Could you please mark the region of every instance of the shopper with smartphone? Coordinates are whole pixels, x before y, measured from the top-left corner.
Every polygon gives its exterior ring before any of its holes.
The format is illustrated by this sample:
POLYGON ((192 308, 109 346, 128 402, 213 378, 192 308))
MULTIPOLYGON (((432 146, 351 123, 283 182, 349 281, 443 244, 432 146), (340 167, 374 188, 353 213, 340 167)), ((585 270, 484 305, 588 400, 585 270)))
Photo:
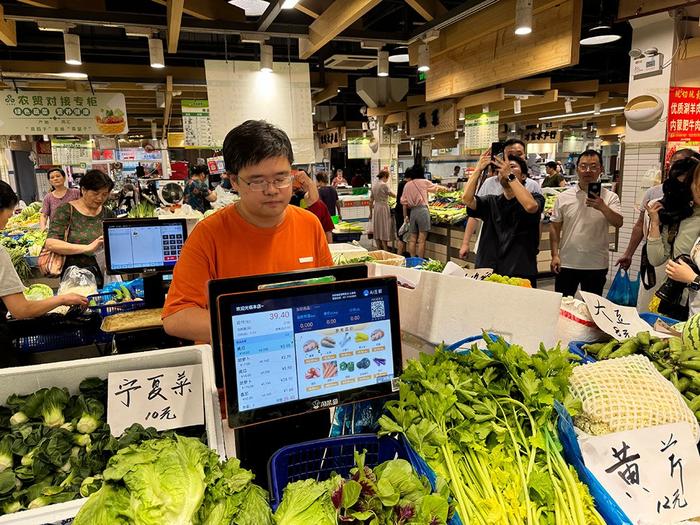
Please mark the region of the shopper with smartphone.
POLYGON ((544 207, 544 197, 538 193, 531 193, 525 186, 527 165, 523 159, 514 157, 507 162, 495 156, 492 161, 490 150, 482 154, 475 170, 467 182, 462 199, 468 208, 468 215, 483 220, 482 245, 477 253, 476 268, 491 268, 498 274, 528 279, 536 287, 540 216, 544 207), (497 172, 496 176, 503 189, 503 193, 499 195, 476 196, 476 189, 480 171, 491 162, 495 164, 497 172))
POLYGON ((609 263, 609 225, 620 228, 623 222, 619 197, 614 193, 602 187, 599 181, 603 168, 602 156, 597 150, 586 150, 578 156, 576 165, 579 181, 577 185, 564 191, 557 197, 550 221, 551 270, 555 275, 555 290, 566 296, 574 296, 580 285, 581 290, 601 295, 606 281, 609 263))

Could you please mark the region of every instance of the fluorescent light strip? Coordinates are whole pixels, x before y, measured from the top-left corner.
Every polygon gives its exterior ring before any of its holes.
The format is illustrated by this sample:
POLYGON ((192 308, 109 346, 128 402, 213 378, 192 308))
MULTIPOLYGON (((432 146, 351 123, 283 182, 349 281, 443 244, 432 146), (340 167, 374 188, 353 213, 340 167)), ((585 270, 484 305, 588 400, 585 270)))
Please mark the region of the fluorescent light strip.
MULTIPOLYGON (((593 115, 595 111, 591 110, 582 112, 547 116, 538 118, 541 121, 548 120, 565 119, 580 116, 593 115)), ((611 112, 624 110, 624 106, 618 106, 620 107, 607 108, 599 110, 602 113, 611 112)))

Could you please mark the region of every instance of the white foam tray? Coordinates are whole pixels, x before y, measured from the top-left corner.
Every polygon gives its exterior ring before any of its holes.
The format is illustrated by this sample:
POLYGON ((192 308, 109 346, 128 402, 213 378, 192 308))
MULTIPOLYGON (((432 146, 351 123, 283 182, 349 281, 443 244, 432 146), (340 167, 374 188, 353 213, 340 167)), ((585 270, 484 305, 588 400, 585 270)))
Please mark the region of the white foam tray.
MULTIPOLYGON (((211 347, 206 345, 179 348, 45 364, 14 368, 0 369, 0 405, 13 393, 28 394, 45 387, 66 387, 72 394, 77 392, 80 382, 87 377, 99 377, 106 380, 108 372, 162 368, 194 364, 202 364, 205 425, 209 447, 218 452, 223 460, 225 452, 221 421, 219 400, 216 388, 211 347)), ((86 500, 84 498, 72 501, 48 506, 36 509, 22 511, 0 517, 0 525, 34 525, 70 523, 86 500)))

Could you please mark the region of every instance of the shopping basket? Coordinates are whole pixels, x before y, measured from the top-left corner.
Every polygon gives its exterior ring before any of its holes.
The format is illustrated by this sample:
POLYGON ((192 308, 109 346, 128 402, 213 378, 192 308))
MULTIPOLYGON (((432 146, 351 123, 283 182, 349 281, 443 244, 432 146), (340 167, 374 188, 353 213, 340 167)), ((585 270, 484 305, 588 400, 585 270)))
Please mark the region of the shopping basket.
POLYGON ((48 315, 33 319, 19 320, 15 319, 8 321, 8 325, 15 350, 24 353, 30 353, 57 350, 94 344, 100 321, 99 315, 83 315, 76 317, 68 317, 57 314, 48 314, 48 315))
POLYGON ((379 437, 374 434, 358 434, 310 441, 283 447, 273 454, 268 463, 268 475, 272 509, 276 509, 282 498, 284 489, 288 483, 308 479, 322 481, 330 478, 333 472, 347 478, 350 471, 355 465, 354 453, 366 451, 365 463, 368 467, 373 468, 386 461, 397 458, 409 460, 408 452, 401 441, 388 437, 379 437))
MULTIPOLYGON (((89 304, 94 305, 88 307, 88 310, 98 315, 102 318, 121 313, 142 309, 146 306, 143 300, 126 301, 121 303, 107 304, 117 295, 113 292, 103 292, 88 296, 89 304)), ((99 329, 96 335, 96 343, 111 344, 114 338, 114 334, 107 333, 99 329)))

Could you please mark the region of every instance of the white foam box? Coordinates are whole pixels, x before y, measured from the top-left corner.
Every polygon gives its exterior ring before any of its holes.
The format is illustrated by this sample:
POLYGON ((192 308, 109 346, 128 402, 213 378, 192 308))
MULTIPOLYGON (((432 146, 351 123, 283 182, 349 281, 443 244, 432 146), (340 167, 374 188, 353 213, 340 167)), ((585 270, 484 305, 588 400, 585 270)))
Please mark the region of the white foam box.
MULTIPOLYGON (((215 384, 214 368, 211 347, 207 345, 185 347, 53 363, 14 368, 0 369, 0 403, 4 403, 8 396, 14 393, 23 394, 31 393, 45 387, 66 387, 71 394, 77 393, 80 382, 87 377, 99 377, 106 380, 108 373, 113 372, 173 367, 183 365, 202 364, 202 371, 205 424, 208 446, 217 452, 224 460, 225 454, 219 399, 215 384)), ((82 498, 76 500, 35 509, 22 511, 0 517, 0 524, 23 525, 56 524, 70 523, 86 500, 82 498)))
POLYGON ((509 342, 521 345, 528 353, 537 353, 541 341, 548 347, 556 345, 556 330, 562 295, 556 292, 513 286, 406 268, 369 263, 369 276, 382 276, 395 275, 399 280, 399 312, 402 331, 436 344, 443 342, 450 344, 485 331, 501 335, 509 342), (401 286, 402 282, 416 287, 412 289, 401 286))
POLYGON ((332 256, 334 260, 339 257, 343 257, 346 259, 361 257, 368 255, 368 250, 362 247, 349 243, 333 243, 328 245, 332 256))

